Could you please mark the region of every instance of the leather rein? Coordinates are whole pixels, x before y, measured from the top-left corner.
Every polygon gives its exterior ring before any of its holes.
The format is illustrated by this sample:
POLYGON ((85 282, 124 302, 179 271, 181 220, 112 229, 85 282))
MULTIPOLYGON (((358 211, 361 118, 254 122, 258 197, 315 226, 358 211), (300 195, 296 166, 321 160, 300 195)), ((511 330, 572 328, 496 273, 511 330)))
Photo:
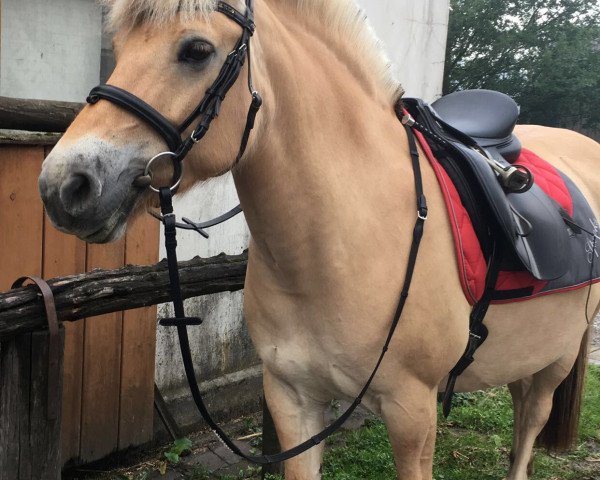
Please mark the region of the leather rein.
POLYGON ((223 443, 235 454, 254 464, 265 465, 283 462, 299 455, 324 441, 344 424, 361 403, 380 367, 394 335, 407 300, 427 216, 427 202, 424 194, 417 145, 411 126, 403 122, 408 138, 415 182, 417 217, 413 232, 413 237, 400 298, 383 347, 373 370, 364 386, 349 408, 334 422, 319 433, 292 449, 273 455, 254 456, 245 454, 212 418, 205 405, 196 377, 191 353, 187 327, 201 325, 201 318, 186 316, 180 282, 176 249, 177 245, 176 233, 177 228, 197 231, 207 239, 205 229, 225 222, 242 211, 240 206, 209 222, 197 223, 184 218, 182 223, 177 223, 171 200, 181 184, 183 173, 183 159, 207 132, 213 119, 218 116, 222 101, 239 76, 246 59, 248 59, 248 86, 252 99, 238 154, 233 164, 237 164, 243 156, 258 112, 262 104, 262 97, 253 89, 250 60, 250 40, 255 30, 253 15, 253 0, 246 0, 246 11, 244 15, 224 2, 217 3, 217 10, 240 25, 242 29, 242 34, 235 48, 229 55, 218 76, 198 106, 180 126, 176 127, 159 112, 138 97, 120 88, 109 85, 100 85, 91 91, 87 101, 93 105, 101 100, 107 100, 132 113, 152 127, 161 135, 170 150, 157 155, 148 162, 145 172, 133 184, 138 187, 146 187, 159 194, 161 207, 161 215, 153 214, 163 222, 171 291, 175 317, 160 320, 161 325, 177 328, 184 368, 193 398, 199 411, 206 422, 223 443), (152 186, 152 166, 160 157, 172 157, 174 171, 172 186, 159 188, 152 186), (197 126, 188 138, 182 138, 182 133, 198 120, 197 126))

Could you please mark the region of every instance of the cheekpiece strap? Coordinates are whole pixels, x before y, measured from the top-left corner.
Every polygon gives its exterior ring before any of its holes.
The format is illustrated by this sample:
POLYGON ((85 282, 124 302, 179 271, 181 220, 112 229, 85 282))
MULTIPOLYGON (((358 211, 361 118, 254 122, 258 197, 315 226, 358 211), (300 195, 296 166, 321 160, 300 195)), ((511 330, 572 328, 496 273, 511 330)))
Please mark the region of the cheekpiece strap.
POLYGON ((251 8, 247 8, 246 12, 247 13, 243 14, 228 4, 223 2, 219 2, 217 6, 217 11, 227 16, 231 19, 237 23, 252 36, 254 34, 256 26, 255 25, 253 16, 253 12, 251 8))

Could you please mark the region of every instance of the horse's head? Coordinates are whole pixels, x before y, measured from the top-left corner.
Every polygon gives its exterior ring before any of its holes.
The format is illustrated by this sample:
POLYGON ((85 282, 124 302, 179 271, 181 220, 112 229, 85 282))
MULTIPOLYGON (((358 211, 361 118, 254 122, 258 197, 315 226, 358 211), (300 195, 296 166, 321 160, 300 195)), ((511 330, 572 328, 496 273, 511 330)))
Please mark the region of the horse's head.
MULTIPOLYGON (((114 48, 117 62, 115 70, 107 83, 134 95, 151 107, 171 125, 171 134, 181 125, 181 140, 186 141, 206 116, 204 111, 187 126, 185 121, 204 98, 210 113, 218 113, 201 143, 189 153, 185 161, 187 173, 181 186, 183 191, 196 182, 230 170, 237 156, 251 99, 245 80, 247 61, 230 86, 226 99, 220 109, 220 91, 208 98, 217 78, 222 77, 224 66, 233 51, 240 50, 246 60, 246 45, 251 31, 242 27, 249 18, 242 15, 246 8, 241 1, 231 3, 238 11, 223 12, 227 5, 208 0, 204 2, 196 1, 195 10, 183 11, 179 1, 137 0, 110 0, 115 29, 114 48)), ((38 185, 48 214, 56 228, 91 242, 107 242, 116 239, 124 232, 128 219, 147 205, 152 195, 137 179, 142 176, 150 159, 162 152, 180 148, 167 140, 163 131, 119 101, 107 101, 106 96, 92 96, 91 104, 86 106, 45 161, 38 185)), ((152 166, 152 185, 157 186, 171 186, 173 173, 170 157, 166 156, 152 166)))

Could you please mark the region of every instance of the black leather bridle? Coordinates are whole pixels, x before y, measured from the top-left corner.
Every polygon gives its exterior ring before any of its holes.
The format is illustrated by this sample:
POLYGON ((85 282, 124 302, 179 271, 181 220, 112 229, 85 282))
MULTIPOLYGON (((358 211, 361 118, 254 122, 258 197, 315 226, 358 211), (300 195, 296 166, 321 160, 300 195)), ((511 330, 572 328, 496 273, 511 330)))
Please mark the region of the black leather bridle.
POLYGON ((228 56, 213 84, 209 87, 203 99, 188 117, 177 127, 158 111, 137 96, 121 88, 106 84, 98 86, 92 89, 87 99, 87 103, 94 104, 101 100, 106 100, 123 108, 148 124, 163 138, 170 150, 158 154, 148 162, 143 177, 147 177, 147 181, 141 185, 147 186, 157 193, 159 189, 151 185, 153 164, 161 157, 171 157, 173 162, 173 181, 170 189, 175 193, 181 182, 183 174, 183 160, 194 146, 206 135, 213 120, 219 115, 222 103, 226 95, 238 79, 246 59, 248 59, 248 86, 252 99, 238 154, 232 166, 238 163, 246 150, 250 134, 254 126, 256 116, 262 105, 262 98, 253 86, 250 59, 250 40, 255 31, 253 8, 253 0, 246 0, 246 11, 244 15, 224 2, 217 3, 217 11, 225 15, 242 27, 242 33, 235 47, 228 56), (190 135, 184 138, 183 134, 195 121, 199 121, 190 135))

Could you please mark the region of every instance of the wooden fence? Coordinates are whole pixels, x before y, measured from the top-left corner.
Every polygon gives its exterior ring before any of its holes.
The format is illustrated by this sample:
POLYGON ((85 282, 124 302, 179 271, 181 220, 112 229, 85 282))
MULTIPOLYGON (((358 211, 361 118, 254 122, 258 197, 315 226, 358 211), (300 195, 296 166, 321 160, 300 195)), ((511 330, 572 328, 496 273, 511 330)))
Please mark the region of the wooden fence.
MULTIPOLYGON (((138 310, 107 314, 99 321, 82 321, 65 326, 62 436, 60 452, 63 463, 92 461, 129 446, 142 444, 152 439, 153 426, 154 370, 156 316, 155 306, 138 310)), ((128 264, 153 264, 158 260, 159 238, 159 223, 148 217, 132 225, 124 239, 114 244, 102 246, 86 244, 53 228, 44 213, 37 186, 37 181, 42 162, 57 137, 52 135, 0 134, 0 266, 0 291, 8 290, 15 279, 23 275, 35 275, 49 278, 89 271, 98 268, 113 269, 128 264)))

